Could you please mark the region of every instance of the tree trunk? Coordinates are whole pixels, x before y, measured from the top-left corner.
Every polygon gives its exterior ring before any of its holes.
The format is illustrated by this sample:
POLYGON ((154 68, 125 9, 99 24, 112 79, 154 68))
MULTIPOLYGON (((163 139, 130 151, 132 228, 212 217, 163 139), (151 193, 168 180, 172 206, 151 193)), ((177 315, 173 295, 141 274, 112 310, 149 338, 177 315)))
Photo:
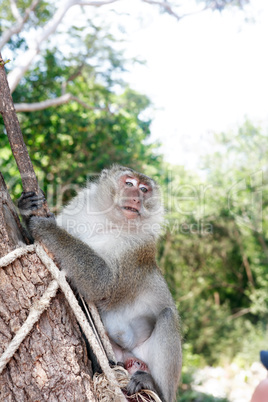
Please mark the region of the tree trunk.
MULTIPOLYGON (((52 401, 56 400, 95 401, 91 391, 92 383, 92 374, 91 363, 87 356, 86 346, 82 334, 75 318, 63 294, 59 290, 47 309, 41 316, 6 365, 0 376, 0 401, 52 401)), ((31 308, 42 296, 53 279, 34 251, 17 259, 7 266, 0 266, 0 359, 13 338, 28 316, 31 308)), ((0 55, 0 81, 1 85, 0 112, 3 117, 13 153, 16 159, 22 178, 24 191, 39 191, 38 185, 28 153, 24 143, 8 86, 4 69, 4 63, 0 55)), ((3 178, 0 173, 0 258, 16 248, 30 243, 27 235, 20 223, 16 210, 10 198, 3 178)), ((44 215, 50 212, 45 209, 44 215)))
MULTIPOLYGON (((40 253, 36 254, 34 248, 24 248, 25 254, 12 260, 3 257, 0 263, 0 401, 7 401, 96 401, 97 395, 106 402, 108 393, 111 401, 126 401, 117 381, 115 373, 111 370, 105 353, 94 336, 94 332, 86 325, 86 320, 76 309, 76 316, 88 339, 95 352, 107 381, 101 382, 93 394, 94 385, 92 379, 93 372, 82 333, 74 315, 66 300, 69 300, 74 310, 77 303, 69 289, 68 284, 58 277, 65 295, 58 289, 58 281, 51 277, 50 271, 43 264, 44 259, 40 253)), ((12 151, 20 172, 24 191, 41 192, 21 132, 6 78, 3 61, 0 52, 0 112, 3 117, 12 151)), ((14 206, 9 196, 3 177, 0 172, 0 257, 8 256, 11 251, 30 242, 25 231, 21 225, 14 206)), ((42 216, 50 216, 46 201, 36 214, 42 216)), ((129 379, 125 371, 123 381, 129 379)), ((52 261, 49 266, 54 266, 52 261)))
MULTIPOLYGON (((7 365, 0 376, 0 401, 6 401, 96 401, 91 391, 92 383, 92 375, 91 364, 87 356, 86 346, 75 318, 62 293, 58 291, 49 308, 41 315, 40 319, 31 332, 22 343, 17 351, 7 365)), ((28 315, 30 307, 43 295, 45 290, 52 279, 50 274, 33 251, 5 267, 0 267, 0 357, 28 315)), ((19 222, 18 216, 6 190, 2 177, 0 177, 0 252, 1 257, 20 245, 27 242, 27 238, 19 222)))
MULTIPOLYGON (((41 261, 32 247, 31 251, 24 249, 25 254, 11 262, 4 258, 0 262, 0 401, 52 401, 56 400, 71 401, 95 401, 96 399, 92 392, 93 387, 92 378, 92 366, 87 354, 87 350, 82 333, 74 315, 62 292, 58 290, 58 284, 41 261)), ((20 172, 24 191, 40 192, 33 167, 24 142, 8 86, 2 58, 0 52, 0 113, 2 114, 10 144, 20 172)), ((25 231, 21 225, 14 206, 9 196, 3 177, 0 172, 0 257, 5 256, 13 250, 30 242, 25 231)), ((106 373, 107 378, 116 387, 111 389, 115 396, 116 400, 125 400, 118 386, 113 373, 109 371, 109 365, 104 353, 101 366, 106 373)), ((36 213, 41 216, 50 216, 46 201, 36 213)), ((84 320, 78 313, 82 329, 85 325, 84 320)), ((85 327, 89 337, 93 336, 89 330, 85 327)), ((94 345, 96 351, 101 347, 94 345)))
POLYGON ((0 171, 0 258, 2 257, 14 249, 20 244, 29 244, 29 241, 25 232, 23 228, 20 223, 17 213, 8 193, 8 192, 2 175, 0 171))

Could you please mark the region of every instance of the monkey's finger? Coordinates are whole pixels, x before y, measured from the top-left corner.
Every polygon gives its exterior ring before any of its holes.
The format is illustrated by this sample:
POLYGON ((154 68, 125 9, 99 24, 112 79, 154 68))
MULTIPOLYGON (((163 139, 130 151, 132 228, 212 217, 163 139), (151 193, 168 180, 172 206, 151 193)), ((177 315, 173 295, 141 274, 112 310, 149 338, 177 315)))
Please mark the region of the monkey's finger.
POLYGON ((23 191, 21 195, 20 199, 25 199, 32 198, 45 199, 45 195, 42 189, 41 192, 37 193, 33 191, 25 192, 23 191))
POLYGON ((31 203, 44 203, 46 199, 45 198, 44 194, 36 194, 36 193, 31 191, 31 192, 22 193, 21 197, 19 198, 18 203, 19 208, 21 208, 25 205, 27 205, 31 203))
POLYGON ((28 196, 23 199, 28 200, 30 200, 34 202, 36 201, 39 202, 44 202, 46 199, 44 195, 40 194, 36 195, 38 194, 33 193, 33 195, 32 196, 28 196))
POLYGON ((42 200, 35 200, 29 199, 27 200, 22 200, 18 205, 21 213, 24 214, 25 212, 34 211, 39 209, 43 207, 44 203, 44 201, 42 200))
POLYGON ((19 200, 18 204, 19 208, 21 208, 27 206, 36 205, 34 204, 42 205, 44 203, 45 199, 41 199, 37 197, 32 197, 34 198, 23 199, 19 200))
POLYGON ((25 192, 23 191, 21 195, 21 198, 27 198, 35 195, 37 194, 33 191, 25 192))

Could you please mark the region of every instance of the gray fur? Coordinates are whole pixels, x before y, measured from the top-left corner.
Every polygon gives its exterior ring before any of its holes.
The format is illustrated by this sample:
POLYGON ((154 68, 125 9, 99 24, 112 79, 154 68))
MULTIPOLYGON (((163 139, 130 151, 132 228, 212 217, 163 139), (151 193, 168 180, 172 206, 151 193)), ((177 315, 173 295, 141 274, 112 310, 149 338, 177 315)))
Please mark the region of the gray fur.
POLYGON ((154 389, 165 402, 172 402, 175 398, 181 367, 181 344, 179 330, 179 320, 175 306, 165 281, 155 261, 155 244, 159 231, 156 225, 160 226, 163 219, 163 209, 159 200, 159 189, 155 182, 143 175, 139 174, 128 168, 114 166, 109 170, 103 171, 99 180, 80 192, 77 196, 62 212, 56 221, 54 217, 44 218, 36 216, 36 205, 40 206, 40 202, 32 195, 23 194, 19 202, 20 211, 26 218, 27 226, 34 239, 41 241, 54 256, 73 284, 87 301, 96 303, 113 346, 118 361, 124 361, 130 356, 134 356, 146 363, 149 369, 149 373, 138 371, 132 375, 128 387, 128 392, 133 393, 143 389, 154 389), (133 176, 140 182, 150 185, 150 194, 138 194, 141 209, 139 215, 130 222, 123 215, 119 198, 123 194, 124 199, 130 190, 118 189, 118 181, 125 174, 133 176))

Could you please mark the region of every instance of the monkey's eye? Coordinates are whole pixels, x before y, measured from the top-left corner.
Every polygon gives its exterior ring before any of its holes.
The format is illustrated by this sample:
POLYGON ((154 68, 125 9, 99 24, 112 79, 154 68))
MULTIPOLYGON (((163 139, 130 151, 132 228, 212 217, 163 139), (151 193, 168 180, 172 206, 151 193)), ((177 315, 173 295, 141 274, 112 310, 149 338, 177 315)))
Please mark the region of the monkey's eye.
POLYGON ((143 184, 142 183, 139 187, 140 190, 144 193, 148 192, 148 188, 143 184))
POLYGON ((126 185, 130 187, 135 186, 137 186, 138 183, 137 180, 136 180, 133 178, 127 178, 126 181, 126 185))
POLYGON ((140 187, 140 190, 144 193, 145 193, 149 190, 145 187, 140 187))

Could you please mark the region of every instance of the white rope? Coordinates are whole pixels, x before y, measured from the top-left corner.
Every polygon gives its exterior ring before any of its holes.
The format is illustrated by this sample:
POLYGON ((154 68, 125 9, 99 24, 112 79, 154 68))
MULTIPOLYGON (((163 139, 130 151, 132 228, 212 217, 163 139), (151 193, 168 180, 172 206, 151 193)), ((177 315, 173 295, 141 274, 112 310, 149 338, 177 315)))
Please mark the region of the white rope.
MULTIPOLYGON (((30 309, 29 314, 27 318, 7 347, 5 351, 0 357, 0 375, 21 344, 28 335, 42 314, 49 306, 52 298, 54 298, 59 288, 60 287, 66 298, 89 343, 93 351, 96 356, 108 383, 109 388, 109 392, 101 395, 101 401, 107 401, 126 402, 126 398, 121 391, 119 383, 124 387, 128 377, 123 378, 119 381, 115 372, 109 365, 107 358, 114 360, 114 354, 110 343, 97 310, 94 304, 89 304, 88 307, 93 319, 92 328, 87 319, 66 279, 64 271, 60 271, 53 261, 47 254, 40 244, 36 243, 34 245, 30 245, 16 249, 0 259, 0 268, 5 267, 28 253, 35 252, 54 278, 48 286, 42 297, 34 303, 30 309)), ((161 402, 159 398, 155 393, 146 390, 145 393, 150 400, 161 402)), ((90 401, 92 394, 91 390, 86 390, 90 401)), ((81 299, 86 309, 82 295, 81 299)), ((98 385, 100 393, 102 388, 98 385)), ((138 394, 142 401, 142 395, 138 394)), ((97 387, 97 380, 95 385, 97 387)))
POLYGON ((24 247, 18 248, 14 250, 0 259, 0 267, 4 267, 10 264, 16 260, 17 259, 28 253, 36 251, 35 250, 35 245, 30 245, 24 247))
MULTIPOLYGON (((35 302, 31 308, 28 316, 26 320, 17 332, 5 351, 0 358, 0 375, 6 365, 13 356, 20 345, 29 333, 35 324, 38 320, 42 313, 49 305, 50 301, 55 295, 59 286, 56 281, 52 281, 45 292, 41 299, 35 302)), ((28 253, 35 251, 35 245, 31 245, 16 249, 0 259, 0 267, 5 267, 13 262, 17 259, 28 253)))
POLYGON ((30 310, 29 315, 12 340, 9 344, 7 348, 0 358, 0 375, 6 365, 13 356, 23 341, 27 336, 35 324, 39 319, 44 310, 49 307, 51 299, 56 295, 59 286, 56 280, 51 281, 42 297, 37 301, 33 305, 30 310))
POLYGON ((112 369, 110 367, 107 358, 96 339, 93 331, 88 322, 84 313, 79 305, 77 300, 65 277, 64 271, 60 271, 53 261, 46 253, 40 244, 36 244, 36 253, 58 283, 75 315, 89 343, 92 348, 105 375, 107 379, 114 389, 116 396, 118 401, 124 401, 126 400, 121 391, 119 387, 112 369))
POLYGON ((54 278, 39 301, 35 302, 31 308, 28 316, 25 322, 20 328, 0 358, 0 374, 4 368, 31 330, 45 309, 49 306, 51 299, 55 296, 59 286, 63 292, 81 327, 108 381, 113 389, 114 396, 116 401, 127 401, 121 391, 113 371, 110 367, 105 353, 98 341, 84 313, 78 303, 71 288, 66 280, 64 271, 60 271, 51 258, 49 257, 40 244, 36 243, 35 245, 28 246, 21 248, 15 250, 0 259, 0 267, 5 267, 27 253, 35 251, 38 256, 54 278))

